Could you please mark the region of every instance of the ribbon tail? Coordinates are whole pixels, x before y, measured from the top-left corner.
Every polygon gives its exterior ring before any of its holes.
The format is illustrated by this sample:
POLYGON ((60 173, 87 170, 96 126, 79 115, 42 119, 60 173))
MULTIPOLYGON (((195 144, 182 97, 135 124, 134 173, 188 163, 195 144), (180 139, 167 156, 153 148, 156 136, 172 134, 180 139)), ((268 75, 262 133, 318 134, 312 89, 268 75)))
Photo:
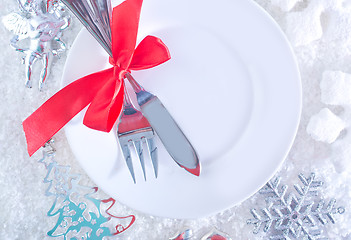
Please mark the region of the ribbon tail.
POLYGON ((32 114, 28 118, 23 121, 23 127, 27 143, 27 149, 30 157, 51 138, 67 123, 77 114, 91 102, 104 83, 103 79, 106 75, 110 75, 113 70, 112 68, 83 77, 68 85, 53 96, 48 100, 32 114))
POLYGON ((116 59, 115 65, 124 69, 127 69, 131 60, 136 44, 141 9, 143 0, 128 0, 123 2, 119 5, 114 8, 112 14, 112 23, 111 27, 112 39, 112 49, 113 59, 116 59))

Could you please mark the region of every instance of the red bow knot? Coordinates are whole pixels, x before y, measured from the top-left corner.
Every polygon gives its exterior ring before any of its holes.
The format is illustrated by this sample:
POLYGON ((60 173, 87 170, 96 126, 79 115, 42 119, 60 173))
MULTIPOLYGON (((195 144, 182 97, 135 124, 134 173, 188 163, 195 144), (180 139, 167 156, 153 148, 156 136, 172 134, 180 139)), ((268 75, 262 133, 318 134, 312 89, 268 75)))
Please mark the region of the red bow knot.
POLYGON ((28 152, 30 156, 36 152, 43 145, 77 114, 84 108, 89 105, 83 120, 84 125, 94 129, 106 132, 110 131, 118 118, 123 108, 124 90, 124 76, 132 70, 141 70, 151 68, 170 60, 170 54, 167 47, 159 38, 152 36, 148 36, 143 39, 135 49, 136 43, 142 0, 127 0, 113 9, 111 30, 112 32, 112 51, 113 57, 109 57, 109 62, 113 67, 99 72, 88 75, 73 82, 58 92, 41 106, 23 122, 23 126, 27 141, 28 152))

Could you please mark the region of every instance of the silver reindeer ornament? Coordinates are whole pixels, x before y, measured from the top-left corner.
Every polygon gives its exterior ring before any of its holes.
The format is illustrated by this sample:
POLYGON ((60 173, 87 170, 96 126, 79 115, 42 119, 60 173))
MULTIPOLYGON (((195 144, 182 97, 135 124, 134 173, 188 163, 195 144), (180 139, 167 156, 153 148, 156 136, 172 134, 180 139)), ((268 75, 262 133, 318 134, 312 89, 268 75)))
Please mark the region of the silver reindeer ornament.
POLYGON ((25 66, 26 72, 25 87, 32 87, 32 72, 33 66, 38 59, 42 61, 42 66, 39 83, 39 90, 42 90, 43 85, 48 75, 49 69, 49 64, 53 56, 57 56, 66 49, 65 44, 61 39, 62 31, 66 29, 70 24, 70 16, 65 14, 65 10, 64 5, 57 0, 17 0, 19 5, 20 11, 11 13, 3 17, 2 21, 5 27, 14 34, 10 44, 16 51, 26 54, 23 58, 25 66), (19 45, 28 45, 24 47, 19 45))

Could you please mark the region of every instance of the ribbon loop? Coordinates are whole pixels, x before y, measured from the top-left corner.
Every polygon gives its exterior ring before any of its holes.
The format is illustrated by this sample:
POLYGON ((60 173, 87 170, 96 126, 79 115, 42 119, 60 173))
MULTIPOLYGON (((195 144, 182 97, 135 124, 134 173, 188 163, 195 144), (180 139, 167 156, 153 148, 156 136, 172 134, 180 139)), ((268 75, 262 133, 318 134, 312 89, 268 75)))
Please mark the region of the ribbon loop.
POLYGON ((141 70, 154 67, 163 63, 170 59, 170 54, 168 49, 161 39, 149 35, 142 40, 137 47, 134 52, 132 60, 130 64, 129 69, 134 70, 141 70))

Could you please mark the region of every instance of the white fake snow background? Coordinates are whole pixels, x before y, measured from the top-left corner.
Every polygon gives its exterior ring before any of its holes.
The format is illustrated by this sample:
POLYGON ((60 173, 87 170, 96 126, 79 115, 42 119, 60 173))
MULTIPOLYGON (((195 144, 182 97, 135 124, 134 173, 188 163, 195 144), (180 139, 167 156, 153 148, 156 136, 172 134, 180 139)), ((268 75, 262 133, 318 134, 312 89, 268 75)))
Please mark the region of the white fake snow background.
MULTIPOLYGON (((278 23, 286 34, 292 45, 300 67, 303 89, 303 108, 301 122, 295 142, 290 153, 278 174, 283 176, 283 182, 291 186, 298 181, 297 175, 301 172, 307 175, 311 172, 315 172, 318 178, 325 182, 321 194, 326 199, 337 198, 337 206, 345 206, 346 212, 342 215, 337 215, 337 224, 326 226, 325 235, 331 239, 351 239, 351 136, 350 132, 351 112, 351 1, 347 0, 256 0, 278 23)), ((45 197, 44 193, 48 186, 42 182, 46 172, 45 168, 35 161, 40 155, 29 158, 26 153, 24 136, 20 123, 35 109, 58 90, 66 55, 55 60, 47 84, 42 93, 37 91, 35 79, 31 90, 24 88, 24 66, 20 64, 20 54, 12 50, 8 45, 11 35, 0 23, 0 80, 0 235, 0 239, 46 239, 46 232, 52 229, 58 219, 45 216, 53 202, 53 198, 45 197)), ((252 217, 249 210, 254 207, 258 208, 265 205, 264 201, 257 194, 240 205, 211 217, 195 220, 178 220, 150 217, 120 205, 116 215, 123 216, 134 214, 137 219, 133 227, 120 235, 117 239, 167 239, 181 229, 192 228, 195 235, 194 239, 198 239, 214 227, 229 234, 234 239, 266 239, 265 235, 252 235, 253 225, 246 225, 246 220, 252 217)), ((75 160, 65 139, 63 132, 56 134, 57 161, 62 165, 71 165, 73 173, 78 173, 84 175, 82 184, 93 186, 75 160)), ((69 48, 81 26, 74 18, 72 26, 63 34, 69 48)), ((0 17, 17 9, 15 1, 0 0, 0 17)))

